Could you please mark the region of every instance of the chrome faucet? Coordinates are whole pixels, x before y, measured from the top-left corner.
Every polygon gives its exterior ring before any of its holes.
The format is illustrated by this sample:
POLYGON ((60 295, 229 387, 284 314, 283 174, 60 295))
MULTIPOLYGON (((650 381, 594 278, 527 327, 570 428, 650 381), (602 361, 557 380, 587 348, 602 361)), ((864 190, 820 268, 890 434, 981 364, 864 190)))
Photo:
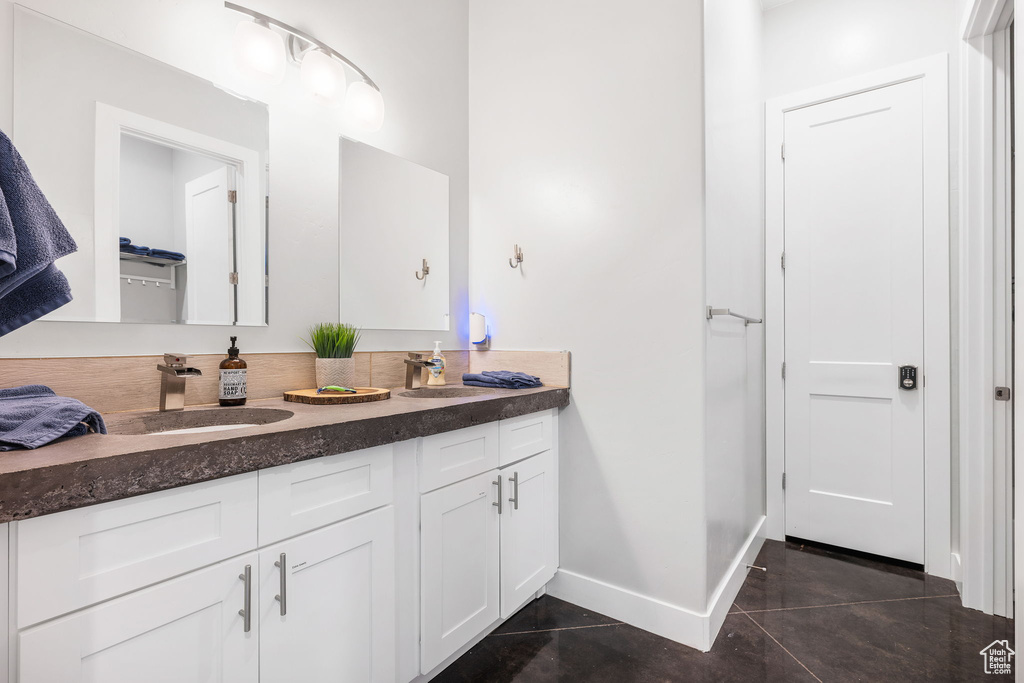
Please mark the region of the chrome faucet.
POLYGON ((161 373, 160 411, 173 411, 184 410, 186 378, 202 376, 201 370, 191 367, 187 367, 187 356, 179 354, 164 354, 164 363, 156 366, 161 373))
POLYGON ((434 367, 434 363, 424 356, 424 354, 409 352, 409 358, 404 360, 406 364, 406 378, 405 389, 410 390, 420 388, 414 385, 417 376, 421 375, 422 368, 429 368, 434 367))

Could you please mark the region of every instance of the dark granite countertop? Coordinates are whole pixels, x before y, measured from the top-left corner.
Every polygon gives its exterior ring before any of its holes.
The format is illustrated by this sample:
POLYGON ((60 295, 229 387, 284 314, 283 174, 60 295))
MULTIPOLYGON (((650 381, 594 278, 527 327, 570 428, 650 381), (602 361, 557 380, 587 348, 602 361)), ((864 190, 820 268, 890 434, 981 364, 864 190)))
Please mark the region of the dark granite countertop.
MULTIPOLYGON (((0 523, 23 519, 330 455, 388 444, 569 405, 569 388, 544 387, 535 389, 497 390, 490 394, 458 398, 404 398, 394 389, 390 400, 350 405, 316 406, 271 399, 247 402, 246 408, 268 408, 291 411, 295 415, 279 422, 224 431, 188 434, 90 435, 66 440, 35 450, 0 454, 0 523)), ((133 413, 115 413, 105 416, 112 425, 135 417, 133 413)), ((209 409, 214 406, 193 406, 186 410, 209 409)), ((216 407, 225 411, 240 409, 216 407)))

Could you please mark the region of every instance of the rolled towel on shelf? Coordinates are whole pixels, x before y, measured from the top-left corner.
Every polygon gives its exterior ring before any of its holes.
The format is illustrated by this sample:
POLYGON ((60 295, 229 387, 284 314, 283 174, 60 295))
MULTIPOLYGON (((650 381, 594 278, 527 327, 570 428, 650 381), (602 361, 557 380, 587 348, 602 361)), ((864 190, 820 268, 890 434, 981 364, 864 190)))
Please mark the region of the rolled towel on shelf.
POLYGON ((186 256, 182 253, 160 249, 151 249, 149 255, 155 258, 158 258, 177 261, 184 261, 186 256))
POLYGON ((150 256, 153 250, 148 247, 139 245, 130 244, 120 246, 120 251, 126 253, 142 256, 150 256))
POLYGON ((6 135, 0 130, 0 337, 70 302, 73 298, 66 277, 53 265, 57 259, 77 251, 77 245, 35 182, 24 160, 6 135))
POLYGON ((539 377, 520 372, 504 371, 485 371, 481 373, 465 373, 462 378, 464 385, 494 388, 506 388, 510 389, 533 388, 543 386, 539 377))
POLYGON ((119 240, 119 247, 123 247, 127 246, 131 244, 131 239, 126 237, 120 237, 119 240))
POLYGON ((29 385, 8 389, 0 389, 0 451, 9 451, 17 449, 34 449, 48 444, 60 438, 80 436, 92 432, 102 434, 107 433, 103 418, 99 413, 76 399, 58 396, 48 387, 41 385, 29 385))

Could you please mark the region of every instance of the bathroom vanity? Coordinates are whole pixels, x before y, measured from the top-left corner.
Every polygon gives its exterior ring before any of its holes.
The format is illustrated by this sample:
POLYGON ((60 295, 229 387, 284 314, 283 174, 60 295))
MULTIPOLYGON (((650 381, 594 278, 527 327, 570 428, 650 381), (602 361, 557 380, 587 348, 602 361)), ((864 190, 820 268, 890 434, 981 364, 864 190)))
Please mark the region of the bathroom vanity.
MULTIPOLYGON (((326 407, 257 400, 259 407, 292 410, 293 417, 277 422, 215 433, 87 436, 33 452, 11 453, 0 471, 1 547, 9 552, 8 603, 9 680, 24 683, 93 680, 115 683, 133 681, 411 681, 439 670, 541 591, 557 569, 557 411, 568 403, 568 388, 542 388, 455 399, 401 399, 354 406, 326 407)), ((110 418, 113 426, 129 421, 123 414, 110 418)))

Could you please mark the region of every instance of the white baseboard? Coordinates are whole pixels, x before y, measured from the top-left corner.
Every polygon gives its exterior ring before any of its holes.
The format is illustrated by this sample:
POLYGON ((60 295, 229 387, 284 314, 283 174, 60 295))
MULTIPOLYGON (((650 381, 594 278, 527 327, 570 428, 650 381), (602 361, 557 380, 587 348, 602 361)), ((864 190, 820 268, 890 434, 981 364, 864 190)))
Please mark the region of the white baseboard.
POLYGON ((598 612, 672 640, 705 652, 709 651, 746 576, 746 565, 753 561, 759 551, 764 539, 761 533, 764 522, 764 516, 757 523, 712 596, 708 612, 702 614, 676 605, 564 569, 559 569, 553 581, 548 584, 548 593, 553 596, 598 612))
POLYGON ((762 516, 755 525, 710 599, 708 611, 708 650, 712 646, 721 628, 736 597, 741 589, 749 571, 747 565, 753 564, 765 540, 764 533, 766 517, 762 516))
POLYGON ((559 569, 554 579, 548 586, 548 594, 571 603, 588 608, 640 628, 706 652, 704 624, 706 617, 690 610, 564 569, 559 569))
POLYGON ((957 591, 962 597, 963 589, 963 571, 962 562, 959 553, 951 553, 951 560, 950 564, 951 570, 951 575, 950 577, 955 583, 957 591))

